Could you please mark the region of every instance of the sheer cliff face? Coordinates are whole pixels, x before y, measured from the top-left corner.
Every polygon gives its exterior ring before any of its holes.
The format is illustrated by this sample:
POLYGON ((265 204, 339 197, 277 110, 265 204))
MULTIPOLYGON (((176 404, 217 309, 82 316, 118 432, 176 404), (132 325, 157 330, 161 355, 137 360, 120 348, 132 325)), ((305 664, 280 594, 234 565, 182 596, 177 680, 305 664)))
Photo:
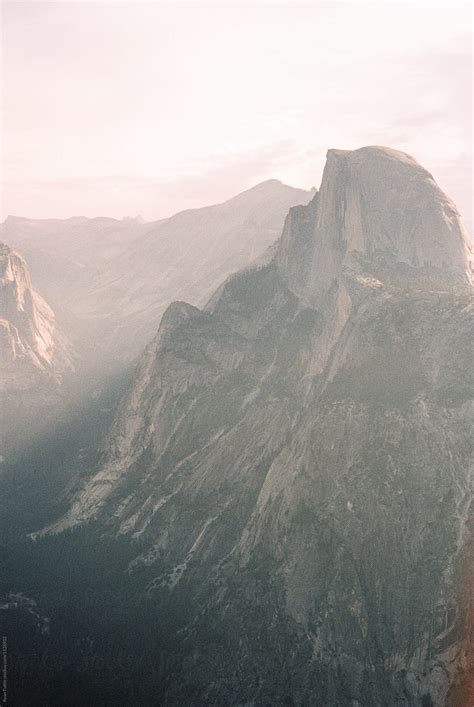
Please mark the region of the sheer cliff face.
POLYGON ((0 324, 2 331, 2 366, 4 373, 2 387, 7 390, 28 386, 40 372, 49 373, 53 376, 71 365, 65 350, 65 343, 57 329, 53 312, 43 299, 33 290, 25 261, 14 251, 5 244, 0 244, 0 324))
POLYGON ((315 306, 321 306, 346 269, 368 270, 373 277, 382 277, 395 285, 405 285, 406 278, 414 274, 418 288, 423 281, 433 289, 446 283, 464 282, 469 278, 466 256, 468 239, 455 206, 436 184, 431 175, 409 156, 386 148, 368 147, 353 151, 329 150, 320 191, 313 205, 314 214, 308 219, 308 209, 295 210, 284 231, 278 261, 290 287, 315 306))
POLYGON ((94 519, 108 531, 140 539, 140 554, 128 569, 168 611, 184 656, 182 673, 167 698, 182 701, 189 685, 200 698, 221 703, 277 703, 282 694, 304 704, 445 704, 467 664, 464 624, 467 610, 458 579, 468 531, 470 442, 472 306, 464 234, 456 210, 424 169, 408 156, 383 148, 365 148, 352 152, 330 150, 320 191, 308 206, 291 209, 273 258, 227 279, 204 310, 176 302, 166 312, 111 429, 102 466, 73 496, 69 513, 48 530, 54 532, 94 519), (186 604, 188 623, 172 608, 186 604), (211 636, 226 635, 226 650, 211 636))
POLYGON ((2 455, 9 453, 31 434, 38 421, 57 401, 60 385, 65 374, 73 369, 74 356, 71 345, 57 327, 55 317, 50 307, 32 287, 26 263, 21 256, 5 244, 0 244, 0 399, 2 455))

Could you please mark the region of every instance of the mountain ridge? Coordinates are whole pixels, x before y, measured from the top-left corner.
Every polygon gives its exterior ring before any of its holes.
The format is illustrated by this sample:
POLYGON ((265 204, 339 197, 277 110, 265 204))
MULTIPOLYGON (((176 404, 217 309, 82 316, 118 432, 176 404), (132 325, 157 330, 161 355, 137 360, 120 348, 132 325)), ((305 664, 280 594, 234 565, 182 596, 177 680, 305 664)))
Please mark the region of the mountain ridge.
POLYGON ((22 251, 29 262, 35 285, 61 316, 61 321, 79 347, 84 340, 91 342, 86 355, 94 369, 101 366, 127 367, 142 350, 156 330, 164 310, 173 299, 186 299, 202 306, 220 281, 262 254, 277 237, 289 206, 309 200, 312 192, 296 189, 277 180, 267 180, 221 203, 183 211, 161 220, 142 223, 138 220, 81 217, 64 220, 33 221, 26 219, 8 219, 0 226, 0 232, 22 251))

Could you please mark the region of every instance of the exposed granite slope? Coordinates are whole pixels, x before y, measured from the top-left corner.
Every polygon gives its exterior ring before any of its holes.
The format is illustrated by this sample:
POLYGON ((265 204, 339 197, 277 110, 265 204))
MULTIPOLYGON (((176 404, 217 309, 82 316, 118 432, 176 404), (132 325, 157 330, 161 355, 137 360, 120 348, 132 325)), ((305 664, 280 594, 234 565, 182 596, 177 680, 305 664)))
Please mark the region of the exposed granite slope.
POLYGON ((129 569, 169 612, 182 659, 182 670, 167 694, 168 703, 179 704, 192 693, 199 704, 277 704, 378 705, 445 705, 459 687, 466 664, 468 612, 461 580, 471 499, 472 305, 465 235, 456 210, 424 169, 408 156, 385 148, 370 147, 352 152, 330 150, 320 192, 308 206, 291 209, 275 253, 260 264, 229 278, 203 311, 180 302, 170 305, 110 431, 102 466, 74 494, 68 514, 45 532, 56 532, 96 519, 106 532, 124 534, 140 541, 140 553, 129 569))

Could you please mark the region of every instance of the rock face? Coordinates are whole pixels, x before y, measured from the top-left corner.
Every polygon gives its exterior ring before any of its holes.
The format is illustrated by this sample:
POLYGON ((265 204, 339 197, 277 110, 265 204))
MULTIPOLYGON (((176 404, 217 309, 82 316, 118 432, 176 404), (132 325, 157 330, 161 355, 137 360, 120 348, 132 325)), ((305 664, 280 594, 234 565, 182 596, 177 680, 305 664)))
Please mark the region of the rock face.
POLYGON ((445 705, 464 689, 462 681, 470 659, 465 627, 471 621, 463 570, 469 535, 472 387, 472 304, 465 233, 454 205, 411 157, 386 148, 370 147, 350 152, 330 150, 320 190, 308 205, 291 209, 275 251, 257 265, 228 278, 203 310, 179 301, 169 306, 111 429, 101 467, 74 493, 68 513, 47 531, 56 532, 94 520, 108 533, 131 536, 139 548, 129 570, 170 613, 182 666, 165 694, 170 705, 193 699, 200 704, 445 705))
MULTIPOLYGON (((57 328, 53 311, 39 294, 33 290, 26 264, 21 256, 5 244, 0 243, 0 324, 3 333, 2 366, 6 369, 17 368, 20 375, 20 369, 30 370, 33 375, 35 371, 49 372, 53 375, 60 375, 61 371, 71 365, 66 352, 66 343, 57 328)), ((29 384, 26 379, 22 380, 12 369, 13 378, 6 374, 2 382, 2 388, 15 390, 29 384)))
POLYGON ((422 278, 430 286, 435 287, 454 278, 463 281, 466 277, 465 245, 467 237, 455 206, 438 187, 430 174, 407 155, 385 148, 364 148, 352 152, 329 149, 314 222, 309 225, 309 237, 305 239, 296 228, 296 238, 301 243, 294 243, 295 230, 290 221, 284 234, 279 263, 289 276, 288 284, 304 298, 319 306, 344 270, 349 267, 359 271, 366 263, 376 277, 380 276, 394 284, 404 285, 404 279, 414 274, 418 287, 422 278), (305 277, 301 277, 301 262, 292 263, 294 257, 308 258, 305 277), (308 253, 300 246, 305 242, 311 244, 308 253))
POLYGON ((0 387, 2 416, 2 438, 12 426, 19 424, 19 419, 16 414, 23 408, 24 412, 42 398, 54 398, 57 392, 57 387, 65 373, 73 368, 73 358, 70 344, 58 329, 53 311, 44 300, 32 287, 27 266, 22 257, 8 246, 0 243, 0 334, 1 342, 0 357, 1 379, 0 387))

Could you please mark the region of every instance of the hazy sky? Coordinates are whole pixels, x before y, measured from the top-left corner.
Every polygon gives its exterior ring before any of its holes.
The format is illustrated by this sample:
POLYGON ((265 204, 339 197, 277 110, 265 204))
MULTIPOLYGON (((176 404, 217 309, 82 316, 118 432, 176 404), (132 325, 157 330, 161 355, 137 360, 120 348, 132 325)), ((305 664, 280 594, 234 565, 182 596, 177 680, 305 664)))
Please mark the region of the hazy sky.
POLYGON ((147 220, 168 215, 178 210, 221 201, 265 179, 275 178, 300 187, 319 186, 327 148, 354 148, 370 144, 387 145, 411 153, 434 174, 441 186, 454 198, 466 220, 470 220, 472 180, 472 18, 470 5, 450 2, 390 3, 282 3, 80 2, 37 2, 4 2, 2 6, 3 149, 2 164, 3 191, 2 218, 10 213, 38 218, 104 214, 119 217, 141 213, 147 220))

